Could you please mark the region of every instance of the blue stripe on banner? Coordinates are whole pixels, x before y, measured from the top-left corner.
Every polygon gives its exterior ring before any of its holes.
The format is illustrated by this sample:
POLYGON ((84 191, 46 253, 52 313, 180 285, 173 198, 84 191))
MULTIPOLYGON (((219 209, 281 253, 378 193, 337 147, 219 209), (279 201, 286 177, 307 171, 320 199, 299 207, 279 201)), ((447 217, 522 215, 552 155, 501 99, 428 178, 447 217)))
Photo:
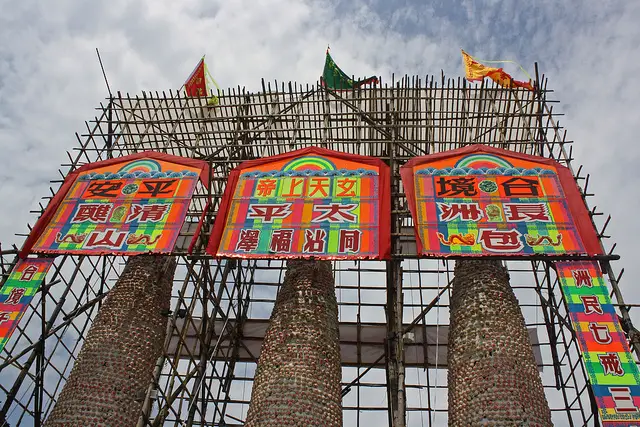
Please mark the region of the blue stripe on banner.
POLYGON ((605 385, 601 385, 591 384, 592 389, 596 397, 611 397, 611 393, 609 391, 609 387, 628 387, 631 391, 632 396, 640 396, 640 385, 627 384, 605 385))
MULTIPOLYGON (((569 303, 568 305, 570 314, 571 313, 584 313, 584 308, 583 304, 577 304, 569 303)), ((614 306, 611 304, 601 304, 602 310, 605 314, 617 315, 614 306)))

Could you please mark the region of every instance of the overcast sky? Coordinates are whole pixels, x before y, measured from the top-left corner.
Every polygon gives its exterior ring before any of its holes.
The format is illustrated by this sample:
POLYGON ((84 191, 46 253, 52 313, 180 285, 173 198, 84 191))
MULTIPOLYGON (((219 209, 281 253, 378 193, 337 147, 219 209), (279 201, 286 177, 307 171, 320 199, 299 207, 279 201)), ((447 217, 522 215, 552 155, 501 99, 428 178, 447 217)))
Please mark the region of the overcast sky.
POLYGON ((637 100, 640 90, 636 80, 640 63, 640 2, 632 1, 446 1, 426 2, 402 0, 344 1, 248 0, 114 0, 107 2, 79 0, 0 0, 0 201, 0 241, 4 247, 23 242, 12 234, 26 231, 26 223, 36 219, 28 213, 48 191, 48 180, 57 178, 59 164, 67 161, 65 151, 78 145, 74 132, 84 131, 84 121, 94 117, 94 108, 107 94, 94 49, 99 47, 112 89, 134 94, 144 90, 163 90, 180 87, 201 56, 206 53, 209 68, 221 87, 241 86, 258 91, 261 79, 315 83, 322 71, 325 47, 330 43, 334 60, 350 75, 379 75, 389 81, 392 74, 440 74, 441 68, 449 78, 463 75, 459 48, 485 59, 516 59, 532 73, 536 60, 560 103, 554 109, 567 115, 560 121, 568 130, 568 138, 575 140, 574 155, 591 175, 590 189, 597 195, 590 201, 614 217, 608 231, 618 243, 616 251, 624 258, 614 266, 627 269, 621 285, 629 302, 640 302, 640 291, 634 279, 640 272, 635 245, 640 237, 638 173, 640 123, 637 100))
POLYGON ((580 2, 538 1, 526 7, 519 1, 438 1, 430 5, 417 1, 340 1, 244 0, 222 1, 116 0, 107 2, 72 0, 0 0, 0 198, 5 201, 0 208, 0 242, 5 246, 22 243, 13 233, 26 231, 25 223, 35 221, 28 213, 48 191, 48 180, 58 178, 58 165, 67 161, 65 151, 78 146, 74 132, 84 132, 84 121, 94 117, 94 107, 108 95, 94 50, 100 49, 112 89, 134 94, 144 90, 178 89, 204 53, 211 71, 221 87, 241 86, 258 91, 261 79, 315 83, 322 71, 325 47, 330 43, 335 61, 350 75, 379 75, 388 81, 392 74, 445 74, 454 78, 463 74, 459 51, 462 47, 480 59, 516 59, 532 73, 534 60, 549 78, 554 98, 562 101, 554 110, 567 114, 560 122, 567 128, 569 138, 575 140, 574 154, 592 176, 590 187, 597 195, 591 202, 614 216, 609 229, 617 243, 627 274, 621 285, 628 295, 635 295, 633 279, 640 271, 635 260, 634 246, 640 235, 640 222, 635 218, 640 205, 636 166, 640 155, 637 72, 640 61, 640 3, 620 1, 580 2))

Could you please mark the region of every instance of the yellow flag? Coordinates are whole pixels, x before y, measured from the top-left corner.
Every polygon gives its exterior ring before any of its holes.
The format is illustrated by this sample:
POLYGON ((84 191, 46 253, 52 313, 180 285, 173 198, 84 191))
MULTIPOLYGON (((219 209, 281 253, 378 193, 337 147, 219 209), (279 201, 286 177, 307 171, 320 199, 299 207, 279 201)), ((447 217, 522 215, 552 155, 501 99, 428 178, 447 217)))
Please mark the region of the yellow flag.
POLYGON ((473 58, 462 49, 462 55, 466 74, 466 78, 470 81, 480 81, 491 74, 501 69, 498 68, 488 67, 472 59, 473 58))
MULTIPOLYGON (((503 87, 510 88, 521 87, 533 91, 533 87, 531 81, 527 82, 515 80, 501 68, 489 67, 482 64, 475 60, 463 50, 462 51, 463 62, 465 67, 466 78, 470 81, 480 81, 487 77, 491 78, 496 83, 503 87)), ((514 62, 512 61, 498 61, 501 62, 514 62)))

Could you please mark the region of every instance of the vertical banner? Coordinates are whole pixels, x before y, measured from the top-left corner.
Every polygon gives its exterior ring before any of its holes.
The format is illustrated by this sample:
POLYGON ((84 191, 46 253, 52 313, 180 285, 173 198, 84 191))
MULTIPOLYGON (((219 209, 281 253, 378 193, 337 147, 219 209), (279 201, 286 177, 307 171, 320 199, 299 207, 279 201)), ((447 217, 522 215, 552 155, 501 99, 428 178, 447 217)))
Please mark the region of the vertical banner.
POLYGON ((386 259, 390 253, 390 224, 389 169, 380 159, 343 153, 312 147, 277 156, 245 162, 231 172, 222 203, 217 215, 207 252, 216 256, 244 258, 301 258, 336 259, 386 259))
POLYGON ((153 152, 145 152, 137 154, 88 164, 71 173, 34 228, 26 242, 21 254, 22 259, 31 251, 38 253, 81 254, 91 255, 110 254, 167 253, 172 252, 183 225, 198 181, 202 180, 208 169, 206 162, 153 152))
POLYGON ((427 256, 520 256, 578 254, 599 254, 601 249, 579 190, 570 171, 553 160, 476 144, 464 148, 411 159, 400 170, 414 224, 418 253, 427 256))
POLYGON ((606 427, 615 427, 630 426, 640 422, 640 375, 614 308, 609 297, 608 289, 597 262, 582 261, 580 262, 557 262, 555 266, 565 300, 586 368, 601 417, 606 427))
POLYGON ((0 290, 0 353, 2 351, 19 322, 25 311, 46 275, 54 259, 49 258, 47 259, 29 259, 19 260, 9 277, 0 290))

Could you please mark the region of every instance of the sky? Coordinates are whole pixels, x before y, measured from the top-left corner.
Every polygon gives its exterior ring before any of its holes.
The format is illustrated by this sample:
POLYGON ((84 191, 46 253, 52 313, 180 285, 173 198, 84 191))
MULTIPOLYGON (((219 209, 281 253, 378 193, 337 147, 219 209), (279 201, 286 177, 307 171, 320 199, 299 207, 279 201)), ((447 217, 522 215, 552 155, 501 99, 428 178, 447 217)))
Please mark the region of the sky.
MULTIPOLYGON (((3 248, 23 243, 14 233, 24 233, 36 218, 28 212, 37 208, 41 197, 49 194, 49 179, 59 179, 58 165, 67 161, 66 151, 79 145, 74 132, 83 133, 86 121, 95 115, 94 108, 108 95, 94 49, 99 48, 112 90, 136 94, 142 91, 178 89, 204 53, 210 70, 221 87, 242 87, 258 92, 261 79, 314 84, 321 74, 326 46, 330 44, 333 58, 349 75, 378 75, 389 82, 392 74, 403 74, 462 76, 460 47, 482 59, 515 59, 532 74, 536 60, 554 92, 550 97, 560 101, 553 109, 566 115, 559 122, 568 129, 568 138, 575 141, 573 155, 591 176, 589 190, 596 194, 589 202, 613 217, 607 230, 623 259, 613 264, 616 269, 626 268, 621 286, 628 303, 640 302, 640 292, 633 279, 640 274, 640 263, 636 262, 636 245, 640 237, 638 173, 640 123, 637 103, 640 87, 635 80, 640 63, 640 1, 600 1, 596 2, 541 0, 535 2, 458 0, 425 2, 406 0, 389 1, 229 0, 122 0, 102 1, 64 0, 0 0, 0 201, 0 242, 3 248)), ((524 78, 515 68, 506 67, 515 77, 524 78)), ((636 325, 640 327, 640 315, 633 315, 636 325)))
MULTIPOLYGON (((559 120, 574 143, 575 158, 591 176, 590 189, 597 194, 590 201, 614 217, 608 229, 618 245, 628 277, 634 276, 633 247, 640 230, 634 214, 639 205, 635 168, 640 152, 634 139, 640 127, 634 102, 640 90, 633 80, 637 71, 640 5, 633 2, 577 2, 537 1, 535 7, 524 8, 516 1, 495 2, 447 1, 428 3, 405 1, 300 1, 286 0, 182 1, 133 1, 90 2, 68 0, 11 2, 0 0, 0 139, 0 197, 7 201, 0 208, 0 241, 4 247, 22 242, 14 233, 23 233, 36 218, 29 213, 48 192, 49 180, 59 178, 58 167, 68 159, 65 151, 78 146, 75 133, 86 130, 84 123, 95 115, 94 108, 108 95, 94 49, 99 47, 112 89, 135 94, 145 90, 178 89, 204 53, 210 69, 221 87, 242 87, 258 91, 261 79, 315 84, 322 70, 325 48, 329 43, 335 61, 349 74, 366 75, 376 74, 389 81, 392 74, 441 74, 454 78, 463 74, 459 51, 461 47, 481 59, 515 59, 532 73, 534 60, 548 78, 553 98, 562 101, 553 109, 566 115, 559 120)), ((516 68, 506 68, 522 79, 516 68)))

